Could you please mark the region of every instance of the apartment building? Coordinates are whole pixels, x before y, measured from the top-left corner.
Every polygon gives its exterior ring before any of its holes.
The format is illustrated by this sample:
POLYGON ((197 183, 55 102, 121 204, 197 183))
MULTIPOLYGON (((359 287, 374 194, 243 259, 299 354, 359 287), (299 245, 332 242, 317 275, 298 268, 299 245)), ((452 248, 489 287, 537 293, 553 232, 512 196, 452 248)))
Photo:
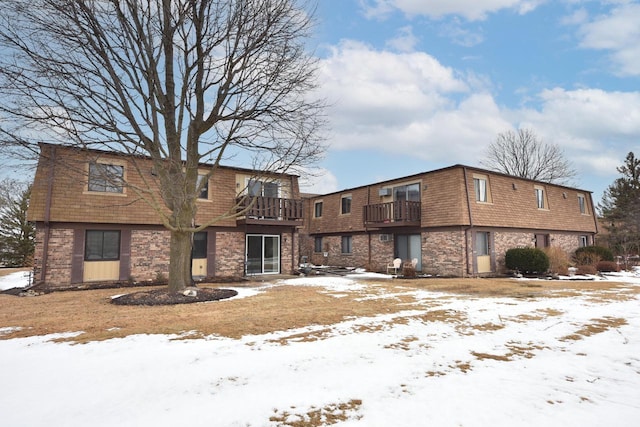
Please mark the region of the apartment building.
MULTIPOLYGON (((28 218, 36 223, 35 282, 50 288, 67 288, 89 283, 108 282, 146 281, 168 276, 170 232, 163 226, 157 210, 150 207, 161 204, 156 172, 150 159, 140 156, 126 156, 100 150, 85 150, 55 145, 41 144, 41 152, 34 180, 28 218), (150 189, 144 193, 133 189, 150 189), (106 180, 105 175, 118 178, 106 180)), ((196 225, 209 224, 214 218, 219 219, 194 236, 192 275, 199 277, 236 276, 262 274, 290 274, 296 269, 299 257, 299 229, 303 224, 303 200, 299 197, 298 176, 266 174, 254 170, 219 166, 205 184, 197 202, 196 225)), ((199 172, 204 180, 212 165, 200 164, 199 172)))
POLYGON ((385 271, 392 259, 417 260, 416 270, 427 274, 464 277, 498 274, 504 272, 504 255, 508 249, 518 247, 540 247, 557 246, 570 253, 579 247, 593 244, 597 226, 591 193, 583 190, 524 179, 463 165, 455 166, 309 198, 300 253, 316 264, 361 267, 374 271, 385 271))

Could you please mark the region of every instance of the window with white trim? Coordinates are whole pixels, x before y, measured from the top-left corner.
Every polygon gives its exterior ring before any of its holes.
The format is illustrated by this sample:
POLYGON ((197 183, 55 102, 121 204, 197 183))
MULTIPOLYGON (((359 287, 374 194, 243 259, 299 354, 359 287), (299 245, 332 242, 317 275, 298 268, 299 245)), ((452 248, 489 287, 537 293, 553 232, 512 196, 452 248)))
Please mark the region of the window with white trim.
POLYGON ((578 194, 577 199, 578 197, 578 201, 579 209, 581 214, 587 214, 586 199, 584 195, 580 194, 578 194))
POLYGON ((536 199, 536 204, 538 209, 548 209, 548 204, 546 198, 546 193, 543 186, 534 186, 535 195, 536 199))
POLYGON ((487 175, 474 174, 473 176, 475 197, 476 201, 478 202, 491 203, 491 195, 489 185, 488 186, 489 181, 487 175))

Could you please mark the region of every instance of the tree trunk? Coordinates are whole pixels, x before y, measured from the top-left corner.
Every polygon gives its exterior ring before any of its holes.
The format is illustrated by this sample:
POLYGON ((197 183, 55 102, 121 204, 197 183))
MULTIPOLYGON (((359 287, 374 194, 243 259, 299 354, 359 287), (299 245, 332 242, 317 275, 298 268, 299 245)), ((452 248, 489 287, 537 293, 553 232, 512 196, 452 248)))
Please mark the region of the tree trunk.
POLYGON ((170 252, 169 279, 168 287, 170 292, 177 293, 182 291, 192 283, 191 268, 192 232, 183 231, 171 231, 170 252))

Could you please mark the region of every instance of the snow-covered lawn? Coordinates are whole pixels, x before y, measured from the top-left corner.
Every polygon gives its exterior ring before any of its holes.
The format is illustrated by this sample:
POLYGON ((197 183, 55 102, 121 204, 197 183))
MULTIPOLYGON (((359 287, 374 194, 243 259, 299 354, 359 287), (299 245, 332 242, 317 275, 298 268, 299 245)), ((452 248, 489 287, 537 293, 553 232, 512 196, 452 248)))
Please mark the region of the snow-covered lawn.
MULTIPOLYGON (((332 325, 314 326, 233 340, 214 336, 203 339, 183 340, 176 336, 142 335, 85 344, 55 343, 56 335, 0 340, 0 424, 7 426, 289 426, 298 425, 382 426, 638 426, 640 418, 640 298, 632 289, 640 284, 640 277, 622 273, 615 278, 630 286, 615 293, 608 291, 586 291, 578 295, 549 298, 481 298, 407 289, 417 300, 403 312, 367 318, 355 318, 332 325)), ((357 289, 367 297, 366 286, 355 278, 316 277, 295 279, 289 283, 324 287, 337 297, 357 289)), ((386 297, 371 291, 370 298, 386 297)))

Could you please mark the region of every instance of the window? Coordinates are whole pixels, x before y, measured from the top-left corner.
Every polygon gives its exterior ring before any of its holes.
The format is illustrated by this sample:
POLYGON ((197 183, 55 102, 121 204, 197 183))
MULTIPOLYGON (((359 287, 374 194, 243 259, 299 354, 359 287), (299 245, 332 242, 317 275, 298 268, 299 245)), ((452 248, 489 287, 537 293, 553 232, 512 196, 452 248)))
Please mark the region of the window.
POLYGON ((539 186, 534 186, 535 192, 537 208, 540 209, 548 209, 544 188, 539 186))
POLYGON ((578 195, 578 199, 579 209, 581 214, 587 214, 586 207, 585 195, 578 195))
POLYGON ((346 254, 351 254, 352 252, 352 236, 342 236, 341 249, 341 253, 346 254))
POLYGON ((207 259, 207 232, 196 232, 193 236, 192 259, 207 259))
POLYGON ((120 231, 88 230, 87 229, 85 239, 85 261, 110 261, 119 260, 120 238, 120 231))
POLYGON ((279 197, 279 186, 277 182, 268 182, 250 179, 247 185, 247 189, 248 195, 252 197, 261 196, 275 198, 279 197))
POLYGON ((319 253, 323 251, 322 246, 322 237, 315 237, 314 242, 314 252, 319 253))
POLYGON ((550 246, 551 238, 549 234, 535 234, 534 237, 535 243, 535 247, 541 249, 546 248, 550 246))
POLYGON ((206 175, 198 175, 197 182, 197 188, 200 188, 201 185, 203 185, 199 195, 198 198, 203 199, 208 199, 208 176, 206 175))
POLYGON ((420 201, 420 186, 417 182, 416 184, 411 184, 397 187, 393 188, 394 200, 399 201, 420 201))
POLYGON ((350 196, 343 196, 341 199, 341 214, 347 214, 351 213, 352 197, 352 196, 348 195, 350 196))
POLYGON ((119 165, 106 164, 102 163, 90 163, 89 166, 88 190, 96 192, 119 193, 123 193, 124 173, 124 167, 119 165))
POLYGON ((488 177, 485 175, 474 175, 474 183, 475 197, 477 202, 490 202, 488 183, 488 177))
POLYGON ((579 247, 585 247, 589 245, 589 237, 586 235, 582 235, 580 236, 579 237, 579 247))
POLYGON ((489 240, 489 232, 476 232, 475 236, 476 238, 475 243, 477 256, 486 256, 490 255, 489 240))
POLYGON ((323 216, 322 215, 323 202, 321 201, 314 203, 314 216, 315 218, 319 218, 323 216))

